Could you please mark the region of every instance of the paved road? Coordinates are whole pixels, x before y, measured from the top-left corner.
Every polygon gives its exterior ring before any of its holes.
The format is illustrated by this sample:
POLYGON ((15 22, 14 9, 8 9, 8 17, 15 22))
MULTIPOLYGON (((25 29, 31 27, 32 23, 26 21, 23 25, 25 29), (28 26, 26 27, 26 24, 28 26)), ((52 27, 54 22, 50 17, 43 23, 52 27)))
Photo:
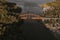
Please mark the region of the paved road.
POLYGON ((51 31, 45 27, 45 25, 40 21, 36 22, 38 21, 32 21, 34 22, 29 21, 25 21, 24 23, 20 25, 20 23, 16 24, 11 24, 13 25, 7 26, 9 27, 7 31, 6 31, 4 36, 1 38, 4 40, 57 40, 51 33, 51 31))

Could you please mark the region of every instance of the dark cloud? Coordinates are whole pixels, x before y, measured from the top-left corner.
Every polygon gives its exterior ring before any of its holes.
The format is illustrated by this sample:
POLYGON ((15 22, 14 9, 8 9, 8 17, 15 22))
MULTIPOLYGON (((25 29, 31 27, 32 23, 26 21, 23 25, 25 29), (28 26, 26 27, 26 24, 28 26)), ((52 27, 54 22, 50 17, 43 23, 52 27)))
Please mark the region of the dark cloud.
POLYGON ((40 3, 44 3, 52 1, 53 0, 10 0, 8 1, 15 2, 22 2, 20 1, 25 2, 31 2, 40 3))
POLYGON ((9 0, 9 2, 13 2, 17 3, 17 5, 22 7, 23 8, 23 12, 25 12, 29 11, 35 13, 40 14, 42 10, 38 5, 39 4, 50 2, 53 0, 9 0), (32 8, 31 6, 32 4, 32 8), (30 6, 29 7, 29 5, 30 5, 30 6), (35 7, 35 8, 34 9, 34 7, 35 7), (28 9, 27 10, 27 8, 28 8, 28 9))

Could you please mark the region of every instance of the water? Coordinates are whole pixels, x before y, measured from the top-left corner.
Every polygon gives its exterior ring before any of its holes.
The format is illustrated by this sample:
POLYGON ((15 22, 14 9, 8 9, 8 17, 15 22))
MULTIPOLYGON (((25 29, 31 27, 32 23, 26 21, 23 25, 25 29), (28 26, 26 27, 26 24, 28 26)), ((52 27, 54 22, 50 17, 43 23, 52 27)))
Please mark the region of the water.
POLYGON ((13 23, 13 24, 6 25, 9 28, 6 30, 5 35, 2 37, 3 38, 3 40, 23 40, 24 39, 24 40, 58 40, 52 35, 51 31, 47 28, 46 27, 41 20, 38 22, 38 20, 32 20, 32 21, 29 20, 24 20, 25 22, 22 21, 23 22, 13 23), (32 22, 32 21, 34 21, 32 22))
POLYGON ((38 20, 34 20, 30 21, 27 20, 20 26, 22 31, 23 31, 22 34, 23 34, 23 38, 26 40, 57 40, 52 34, 50 30, 47 28, 46 27, 40 19, 39 23, 38 20), (32 21, 33 21, 33 22, 32 23, 32 21))

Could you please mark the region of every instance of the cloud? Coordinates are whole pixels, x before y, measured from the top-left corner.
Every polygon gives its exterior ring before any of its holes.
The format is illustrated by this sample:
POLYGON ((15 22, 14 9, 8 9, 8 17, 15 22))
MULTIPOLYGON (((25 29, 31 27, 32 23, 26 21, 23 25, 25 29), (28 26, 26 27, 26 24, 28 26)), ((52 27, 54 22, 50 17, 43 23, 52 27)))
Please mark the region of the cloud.
POLYGON ((39 14, 43 11, 40 10, 42 10, 39 6, 38 8, 38 4, 46 3, 51 1, 53 0, 9 0, 9 2, 14 2, 18 4, 19 7, 20 5, 23 9, 23 13, 24 12, 31 10, 30 12, 36 13, 39 14), (33 5, 35 6, 31 7, 28 5, 33 5), (25 7, 25 5, 26 5, 26 6, 25 7), (27 8, 28 7, 28 10, 27 8), (37 8, 34 8, 35 7, 37 8))
POLYGON ((31 2, 40 3, 44 3, 49 2, 54 0, 10 0, 8 1, 15 2, 31 2))

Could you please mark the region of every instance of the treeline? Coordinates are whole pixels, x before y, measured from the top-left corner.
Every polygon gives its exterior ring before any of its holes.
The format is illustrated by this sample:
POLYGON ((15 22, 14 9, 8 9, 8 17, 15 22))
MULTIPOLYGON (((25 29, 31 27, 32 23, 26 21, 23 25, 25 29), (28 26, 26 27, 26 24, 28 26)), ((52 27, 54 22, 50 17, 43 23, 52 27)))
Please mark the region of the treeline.
POLYGON ((46 5, 47 5, 54 8, 53 10, 48 10, 43 14, 42 15, 43 17, 54 18, 60 18, 60 0, 55 0, 57 1, 47 3, 46 5))
POLYGON ((0 0, 0 35, 3 35, 4 30, 5 32, 6 26, 4 26, 4 25, 17 23, 18 22, 22 21, 23 20, 19 20, 18 17, 18 16, 22 11, 21 7, 16 6, 16 3, 9 2, 5 0, 0 0))

